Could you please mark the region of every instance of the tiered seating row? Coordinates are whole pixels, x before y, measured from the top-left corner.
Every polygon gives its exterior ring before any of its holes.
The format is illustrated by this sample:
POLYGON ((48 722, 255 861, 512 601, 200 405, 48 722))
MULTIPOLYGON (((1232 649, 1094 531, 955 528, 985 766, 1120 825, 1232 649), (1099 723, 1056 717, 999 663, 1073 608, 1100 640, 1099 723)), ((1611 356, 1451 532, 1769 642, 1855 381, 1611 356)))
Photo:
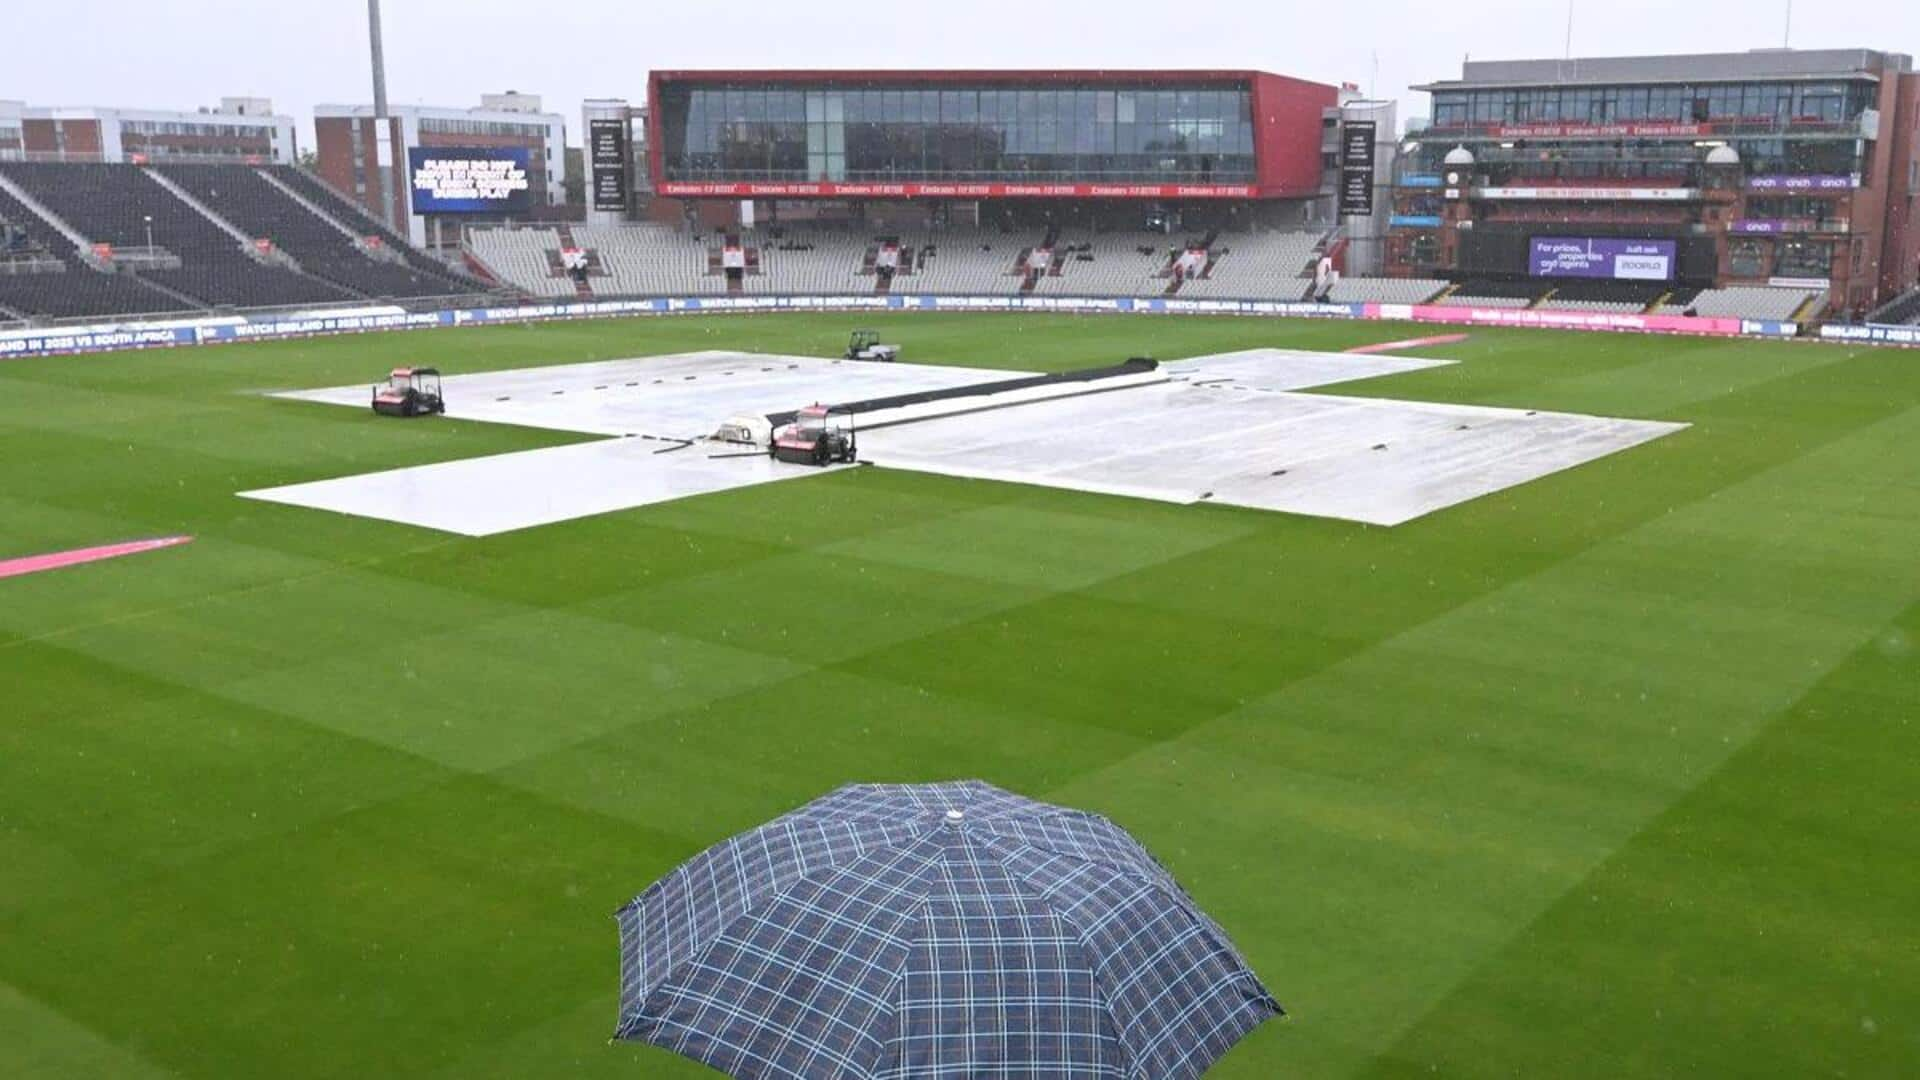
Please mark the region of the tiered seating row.
POLYGON ((563 245, 558 233, 553 229, 491 229, 474 232, 472 240, 474 254, 505 281, 532 295, 545 298, 562 298, 577 295, 574 283, 568 276, 554 276, 549 253, 559 251, 563 245))
POLYGON ((1873 321, 1896 325, 1915 324, 1920 326, 1920 287, 1887 305, 1874 314, 1873 321))
POLYGON ((143 284, 131 274, 99 274, 77 258, 70 240, 5 191, 0 190, 0 219, 19 228, 39 252, 59 261, 66 272, 0 275, 0 306, 30 318, 79 318, 167 312, 182 309, 181 302, 143 284))
POLYGON ((1688 304, 1667 303, 1660 309, 1663 314, 1680 314, 1690 310, 1700 316, 1772 321, 1788 321, 1803 305, 1822 294, 1813 290, 1759 286, 1745 286, 1703 290, 1688 304))
POLYGON ((350 202, 308 173, 294 166, 278 165, 266 167, 266 171, 338 222, 361 236, 378 236, 389 249, 398 253, 415 273, 426 280, 436 282, 435 293, 446 295, 487 291, 488 285, 454 270, 414 248, 404 239, 372 218, 359 206, 350 202))
MULTIPOLYGON (((719 236, 690 234, 664 226, 643 224, 615 227, 575 226, 574 242, 597 253, 608 274, 592 279, 595 296, 723 295, 729 290, 725 276, 713 271, 710 255, 720 244, 719 236)), ((880 238, 866 231, 786 227, 777 234, 749 234, 744 241, 757 253, 758 272, 745 276, 741 290, 749 294, 873 293, 877 281, 866 260, 880 238)), ((1040 240, 993 230, 948 229, 885 234, 913 255, 911 272, 894 279, 893 291, 928 294, 1008 295, 1021 293, 1020 255, 1040 240)), ((1166 268, 1182 246, 1162 233, 1109 234, 1058 237, 1050 271, 1039 278, 1034 291, 1042 295, 1136 297, 1163 294, 1170 283, 1166 268)), ((1183 282, 1180 296, 1301 299, 1309 285, 1306 274, 1319 238, 1311 233, 1227 234, 1215 240, 1212 272, 1183 282)), ((565 295, 553 284, 547 252, 559 249, 559 241, 549 230, 476 230, 470 235, 474 253, 516 287, 540 296, 565 295)))
POLYGON ((145 248, 148 242, 181 258, 179 269, 141 271, 151 280, 210 305, 258 307, 336 303, 357 298, 354 292, 286 269, 257 262, 244 251, 240 242, 133 165, 6 163, 0 171, 90 241, 120 248, 145 248))
POLYGON ((160 170, 213 211, 251 237, 268 239, 298 262, 302 271, 357 294, 372 297, 421 297, 473 291, 467 287, 453 287, 444 275, 424 273, 410 266, 371 259, 356 246, 352 237, 320 218, 251 169, 224 165, 167 165, 160 170))
POLYGON ((1268 232, 1222 235, 1213 245, 1214 252, 1227 252, 1216 259, 1210 275, 1186 281, 1178 295, 1192 298, 1271 298, 1285 300, 1303 300, 1311 287, 1311 267, 1321 236, 1313 232, 1268 232))
POLYGON ((1448 282, 1434 279, 1355 278, 1343 278, 1332 287, 1329 300, 1336 303, 1354 303, 1419 304, 1426 303, 1450 286, 1448 282))

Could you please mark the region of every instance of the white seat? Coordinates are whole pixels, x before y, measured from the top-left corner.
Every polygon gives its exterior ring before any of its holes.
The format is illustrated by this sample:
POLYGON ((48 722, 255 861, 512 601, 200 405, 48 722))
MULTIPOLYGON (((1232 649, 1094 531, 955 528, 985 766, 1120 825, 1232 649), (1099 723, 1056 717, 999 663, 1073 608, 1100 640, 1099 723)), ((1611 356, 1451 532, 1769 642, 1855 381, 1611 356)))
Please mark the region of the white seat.
POLYGON ((1442 280, 1409 278, 1405 279, 1356 277, 1343 278, 1334 285, 1328 298, 1334 303, 1351 303, 1424 304, 1446 289, 1450 283, 1442 280))
POLYGON ((1690 309, 1702 317, 1735 318, 1766 321, 1788 321, 1807 302, 1820 296, 1815 290, 1761 286, 1735 286, 1703 291, 1685 305, 1664 305, 1661 313, 1678 314, 1690 309))
POLYGON ((474 230, 468 235, 473 254, 505 282, 534 296, 547 297, 575 296, 575 284, 569 277, 553 275, 548 252, 557 252, 562 246, 559 235, 555 230, 536 228, 495 228, 474 230))

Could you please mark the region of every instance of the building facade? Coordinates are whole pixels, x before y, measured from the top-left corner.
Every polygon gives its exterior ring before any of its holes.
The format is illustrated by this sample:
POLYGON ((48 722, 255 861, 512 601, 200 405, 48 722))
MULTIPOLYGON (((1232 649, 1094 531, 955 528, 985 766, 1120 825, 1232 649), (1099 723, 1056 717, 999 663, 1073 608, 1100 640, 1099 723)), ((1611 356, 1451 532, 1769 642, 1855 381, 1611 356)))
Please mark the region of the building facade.
POLYGON ((320 105, 315 111, 316 172, 337 191, 381 217, 417 245, 454 242, 460 226, 542 216, 548 208, 564 205, 567 174, 565 117, 542 111, 540 97, 511 92, 485 96, 481 107, 464 108, 397 105, 389 107, 384 139, 372 105, 320 105), (523 151, 527 160, 528 210, 509 215, 472 212, 441 214, 417 212, 410 194, 409 152, 418 149, 458 152, 523 151), (381 209, 383 174, 386 208, 381 209))
POLYGON ((871 200, 965 204, 1002 200, 1117 200, 1172 203, 1230 201, 1245 204, 1318 199, 1323 193, 1323 112, 1337 104, 1337 88, 1265 73, 1241 71, 666 71, 653 73, 649 93, 648 175, 656 195, 685 200, 871 200))
POLYGON ((23 148, 23 138, 22 123, 25 103, 20 101, 0 100, 0 154, 19 153, 23 148))
POLYGON ((1392 185, 1398 153, 1398 102, 1365 99, 1356 90, 1343 88, 1341 105, 1329 116, 1329 175, 1326 183, 1340 192, 1342 232, 1338 262, 1343 273, 1358 276, 1377 276, 1385 273, 1392 185), (1364 193, 1353 187, 1363 183, 1364 193))
POLYGON ((1542 237, 1671 245, 1674 283, 1697 286, 1820 284, 1834 313, 1857 314, 1914 283, 1917 271, 1911 209, 1920 185, 1915 153, 1915 76, 1908 56, 1857 49, 1535 61, 1468 62, 1460 78, 1414 87, 1432 94, 1431 124, 1404 145, 1394 191, 1387 263, 1395 275, 1524 279, 1542 237))
POLYGON ((0 152, 16 152, 34 159, 54 161, 101 162, 186 160, 271 163, 292 163, 297 159, 298 149, 293 118, 275 114, 269 99, 228 97, 217 108, 177 111, 84 106, 18 107, 10 118, 6 108, 0 106, 0 152))

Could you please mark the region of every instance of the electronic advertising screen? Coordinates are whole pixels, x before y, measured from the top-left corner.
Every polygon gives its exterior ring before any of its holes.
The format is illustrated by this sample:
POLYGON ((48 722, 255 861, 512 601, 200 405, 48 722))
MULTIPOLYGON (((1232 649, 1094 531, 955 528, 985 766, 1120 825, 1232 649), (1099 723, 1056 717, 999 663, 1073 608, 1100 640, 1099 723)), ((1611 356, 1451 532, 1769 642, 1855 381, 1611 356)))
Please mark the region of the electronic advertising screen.
POLYGON ((1530 272, 1533 277, 1597 279, 1632 281, 1669 281, 1674 278, 1678 251, 1677 241, 1643 239, 1534 237, 1531 242, 1530 272))
POLYGON ((1341 144, 1339 212, 1343 217, 1372 216, 1374 212, 1374 197, 1377 124, 1371 121, 1352 121, 1344 125, 1341 135, 1341 144))
POLYGON ((528 212, 531 200, 530 152, 526 147, 498 148, 417 147, 409 149, 408 159, 413 211, 418 214, 481 214, 510 215, 528 212))
POLYGON ((592 180, 592 201, 595 211, 624 211, 628 207, 629 135, 627 121, 620 119, 592 119, 589 123, 589 162, 592 180))

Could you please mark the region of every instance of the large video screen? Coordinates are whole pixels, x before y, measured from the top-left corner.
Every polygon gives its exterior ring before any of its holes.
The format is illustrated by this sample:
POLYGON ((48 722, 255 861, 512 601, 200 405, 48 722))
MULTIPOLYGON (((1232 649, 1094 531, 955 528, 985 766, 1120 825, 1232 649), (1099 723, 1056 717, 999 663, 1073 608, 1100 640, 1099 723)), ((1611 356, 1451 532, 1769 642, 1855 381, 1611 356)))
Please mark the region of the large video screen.
POLYGON ((1604 279, 1635 281, 1670 281, 1674 278, 1678 249, 1677 241, 1644 239, 1535 237, 1531 240, 1530 273, 1534 277, 1604 279))
POLYGON ((530 207, 531 193, 528 148, 500 148, 412 147, 408 153, 413 212, 420 214, 492 214, 507 215, 525 213, 530 207))

